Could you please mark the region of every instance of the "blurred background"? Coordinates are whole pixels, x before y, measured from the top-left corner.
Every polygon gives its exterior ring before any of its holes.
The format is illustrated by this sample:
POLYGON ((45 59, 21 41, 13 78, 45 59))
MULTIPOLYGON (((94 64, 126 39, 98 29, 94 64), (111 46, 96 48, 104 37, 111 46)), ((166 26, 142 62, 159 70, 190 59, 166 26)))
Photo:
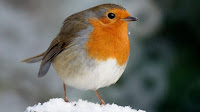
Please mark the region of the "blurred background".
MULTIPOLYGON (((131 47, 131 53, 128 65, 123 75, 117 83, 109 87, 100 89, 99 91, 103 99, 108 103, 115 103, 124 106, 131 106, 132 108, 145 110, 149 112, 200 112, 200 15, 198 11, 200 11, 200 0, 112 0, 43 0, 0 0, 0 107, 2 112, 21 112, 25 110, 27 106, 32 106, 40 102, 45 102, 52 98, 63 97, 63 89, 61 80, 57 76, 55 71, 52 66, 46 77, 40 78, 37 77, 39 67, 39 63, 33 64, 29 64, 21 63, 20 60, 36 55, 46 50, 52 40, 56 36, 60 29, 65 18, 76 12, 104 3, 115 3, 123 6, 133 15, 139 18, 139 21, 130 23, 129 27, 131 47)), ((70 101, 77 101, 79 98, 93 102, 100 102, 93 91, 82 91, 67 87, 67 94, 70 101)))

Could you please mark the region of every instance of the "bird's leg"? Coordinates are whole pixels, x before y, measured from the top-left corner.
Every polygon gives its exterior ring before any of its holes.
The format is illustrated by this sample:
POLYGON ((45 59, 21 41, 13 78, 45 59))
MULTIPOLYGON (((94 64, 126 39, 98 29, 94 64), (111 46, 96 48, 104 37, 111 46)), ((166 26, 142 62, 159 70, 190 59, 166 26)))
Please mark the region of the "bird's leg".
POLYGON ((105 105, 105 103, 101 97, 100 96, 98 92, 96 91, 98 90, 94 90, 94 91, 99 99, 100 101, 100 105, 105 105))
POLYGON ((68 98, 67 100, 66 90, 66 86, 64 82, 63 82, 64 94, 64 98, 65 102, 69 102, 68 98))

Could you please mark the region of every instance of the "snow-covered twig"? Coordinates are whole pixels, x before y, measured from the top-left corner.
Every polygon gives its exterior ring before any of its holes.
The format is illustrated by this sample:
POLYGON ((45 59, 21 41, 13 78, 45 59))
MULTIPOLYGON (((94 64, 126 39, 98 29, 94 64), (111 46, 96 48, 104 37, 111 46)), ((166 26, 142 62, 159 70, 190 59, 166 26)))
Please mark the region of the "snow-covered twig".
POLYGON ((38 104, 31 107, 29 107, 24 111, 27 112, 144 112, 146 111, 131 109, 131 107, 127 106, 124 107, 116 105, 117 104, 110 104, 102 105, 96 104, 86 101, 81 100, 81 98, 78 102, 74 102, 66 103, 63 99, 59 98, 53 98, 55 99, 51 99, 47 102, 43 103, 44 104, 38 103, 38 104))

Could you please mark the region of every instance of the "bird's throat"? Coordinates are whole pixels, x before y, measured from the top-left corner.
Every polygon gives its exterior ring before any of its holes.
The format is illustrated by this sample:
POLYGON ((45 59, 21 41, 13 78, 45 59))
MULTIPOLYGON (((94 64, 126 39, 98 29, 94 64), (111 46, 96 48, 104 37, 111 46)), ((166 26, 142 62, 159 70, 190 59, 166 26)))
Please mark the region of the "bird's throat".
POLYGON ((129 42, 127 30, 128 28, 128 23, 126 22, 122 22, 117 24, 105 25, 101 25, 101 23, 99 22, 91 22, 92 26, 94 27, 93 31, 89 34, 89 38, 87 43, 85 45, 87 49, 88 55, 90 58, 102 61, 106 61, 108 59, 116 59, 118 64, 121 66, 125 64, 127 62, 129 55, 129 42))

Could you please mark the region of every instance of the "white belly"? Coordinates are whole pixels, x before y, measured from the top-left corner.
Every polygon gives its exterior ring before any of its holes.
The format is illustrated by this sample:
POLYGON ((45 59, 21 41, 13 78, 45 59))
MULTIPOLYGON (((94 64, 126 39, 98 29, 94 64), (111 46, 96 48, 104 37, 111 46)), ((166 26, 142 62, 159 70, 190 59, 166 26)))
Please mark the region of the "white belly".
POLYGON ((124 71, 126 64, 124 66, 120 66, 118 65, 116 60, 114 59, 109 59, 106 61, 96 61, 92 59, 86 58, 87 54, 82 51, 77 52, 81 54, 82 55, 74 55, 71 53, 67 55, 66 56, 67 51, 68 50, 64 51, 55 58, 53 62, 54 67, 63 82, 69 86, 79 89, 86 90, 96 90, 103 87, 108 86, 112 84, 116 83, 121 76, 124 71), (73 60, 69 55, 73 55, 74 56, 73 60))

